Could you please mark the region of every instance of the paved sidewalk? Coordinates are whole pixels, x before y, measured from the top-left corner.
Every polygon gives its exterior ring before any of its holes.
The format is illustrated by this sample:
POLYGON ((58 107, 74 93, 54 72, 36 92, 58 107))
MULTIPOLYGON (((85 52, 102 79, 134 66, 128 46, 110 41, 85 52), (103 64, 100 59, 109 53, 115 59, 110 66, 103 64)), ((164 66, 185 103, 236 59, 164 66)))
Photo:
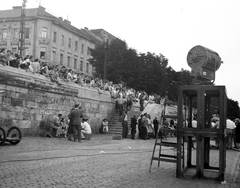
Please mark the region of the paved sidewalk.
MULTIPOLYGON (((183 179, 176 178, 176 164, 171 163, 161 162, 160 167, 157 167, 157 162, 153 161, 152 171, 149 173, 149 167, 154 141, 153 139, 147 140, 133 140, 129 139, 119 140, 112 140, 110 135, 94 135, 90 141, 83 141, 83 143, 72 142, 65 139, 33 137, 25 137, 18 145, 14 146, 7 144, 4 146, 0 147, 0 188, 46 188, 55 187, 60 188, 64 187, 69 188, 81 187, 86 188, 97 188, 101 187, 106 188, 118 187, 145 188, 153 188, 157 187, 166 188, 187 188, 240 188, 240 151, 227 150, 227 166, 225 175, 226 179, 226 184, 221 184, 217 182, 203 180, 183 179)), ((216 158, 217 150, 211 150, 211 157, 216 158)), ((172 148, 162 148, 167 152, 173 152, 172 148)))

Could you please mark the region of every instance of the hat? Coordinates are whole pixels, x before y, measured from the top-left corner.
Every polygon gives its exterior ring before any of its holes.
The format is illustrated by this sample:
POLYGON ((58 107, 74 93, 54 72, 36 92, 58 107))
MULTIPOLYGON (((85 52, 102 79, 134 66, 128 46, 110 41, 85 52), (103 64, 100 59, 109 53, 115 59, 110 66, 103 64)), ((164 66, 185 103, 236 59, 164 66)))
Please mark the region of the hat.
POLYGON ((83 121, 87 121, 88 119, 85 115, 82 119, 83 121))
POLYGON ((6 50, 5 49, 5 48, 0 48, 0 53, 6 50))

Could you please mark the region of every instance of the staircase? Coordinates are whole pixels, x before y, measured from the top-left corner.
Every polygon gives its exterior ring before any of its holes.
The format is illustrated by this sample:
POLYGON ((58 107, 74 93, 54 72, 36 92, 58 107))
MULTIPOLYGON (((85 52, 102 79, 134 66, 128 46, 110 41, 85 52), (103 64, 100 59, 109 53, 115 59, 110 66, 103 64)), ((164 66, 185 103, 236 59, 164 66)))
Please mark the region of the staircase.
MULTIPOLYGON (((119 112, 117 113, 113 116, 109 122, 109 127, 108 134, 121 135, 122 135, 122 122, 119 122, 119 118, 120 118, 119 112)), ((136 115, 136 118, 138 118, 138 116, 139 116, 141 112, 139 111, 137 111, 132 108, 129 112, 128 110, 128 131, 129 131, 128 135, 130 135, 130 134, 131 127, 130 129, 131 122, 131 118, 134 116, 132 115, 136 115)))

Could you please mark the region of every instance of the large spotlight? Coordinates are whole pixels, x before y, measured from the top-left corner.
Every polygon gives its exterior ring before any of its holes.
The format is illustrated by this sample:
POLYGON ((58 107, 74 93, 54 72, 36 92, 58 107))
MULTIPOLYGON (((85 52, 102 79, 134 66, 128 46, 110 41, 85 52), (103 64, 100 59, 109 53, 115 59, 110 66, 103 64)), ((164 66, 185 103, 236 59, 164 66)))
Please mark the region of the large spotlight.
POLYGON ((188 52, 187 59, 187 61, 188 65, 192 68, 191 72, 191 76, 194 77, 193 83, 197 83, 206 84, 213 83, 215 80, 215 73, 220 67, 222 62, 220 57, 219 57, 218 53, 214 52, 214 51, 202 46, 198 45, 194 47, 188 52))

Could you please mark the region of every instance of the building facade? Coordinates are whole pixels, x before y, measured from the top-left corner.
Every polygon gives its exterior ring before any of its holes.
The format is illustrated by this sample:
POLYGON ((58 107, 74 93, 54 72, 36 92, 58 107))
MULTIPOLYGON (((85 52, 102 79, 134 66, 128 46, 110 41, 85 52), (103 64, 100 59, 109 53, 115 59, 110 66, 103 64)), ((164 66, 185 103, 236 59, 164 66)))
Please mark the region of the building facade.
MULTIPOLYGON (((58 18, 46 12, 44 7, 40 6, 37 8, 25 9, 25 14, 24 21, 25 25, 24 32, 24 51, 23 55, 32 55, 36 58, 44 59, 51 64, 59 64, 91 76, 93 73, 93 69, 87 59, 91 58, 89 51, 97 45, 105 42, 104 37, 98 35, 101 31, 106 37, 111 36, 110 38, 115 37, 102 29, 100 29, 96 34, 95 30, 88 30, 87 28, 79 29, 71 25, 71 22, 60 17, 58 18)), ((20 39, 21 18, 22 6, 16 6, 11 10, 4 10, 0 11, 0 48, 10 49, 14 53, 19 53, 20 39)))

